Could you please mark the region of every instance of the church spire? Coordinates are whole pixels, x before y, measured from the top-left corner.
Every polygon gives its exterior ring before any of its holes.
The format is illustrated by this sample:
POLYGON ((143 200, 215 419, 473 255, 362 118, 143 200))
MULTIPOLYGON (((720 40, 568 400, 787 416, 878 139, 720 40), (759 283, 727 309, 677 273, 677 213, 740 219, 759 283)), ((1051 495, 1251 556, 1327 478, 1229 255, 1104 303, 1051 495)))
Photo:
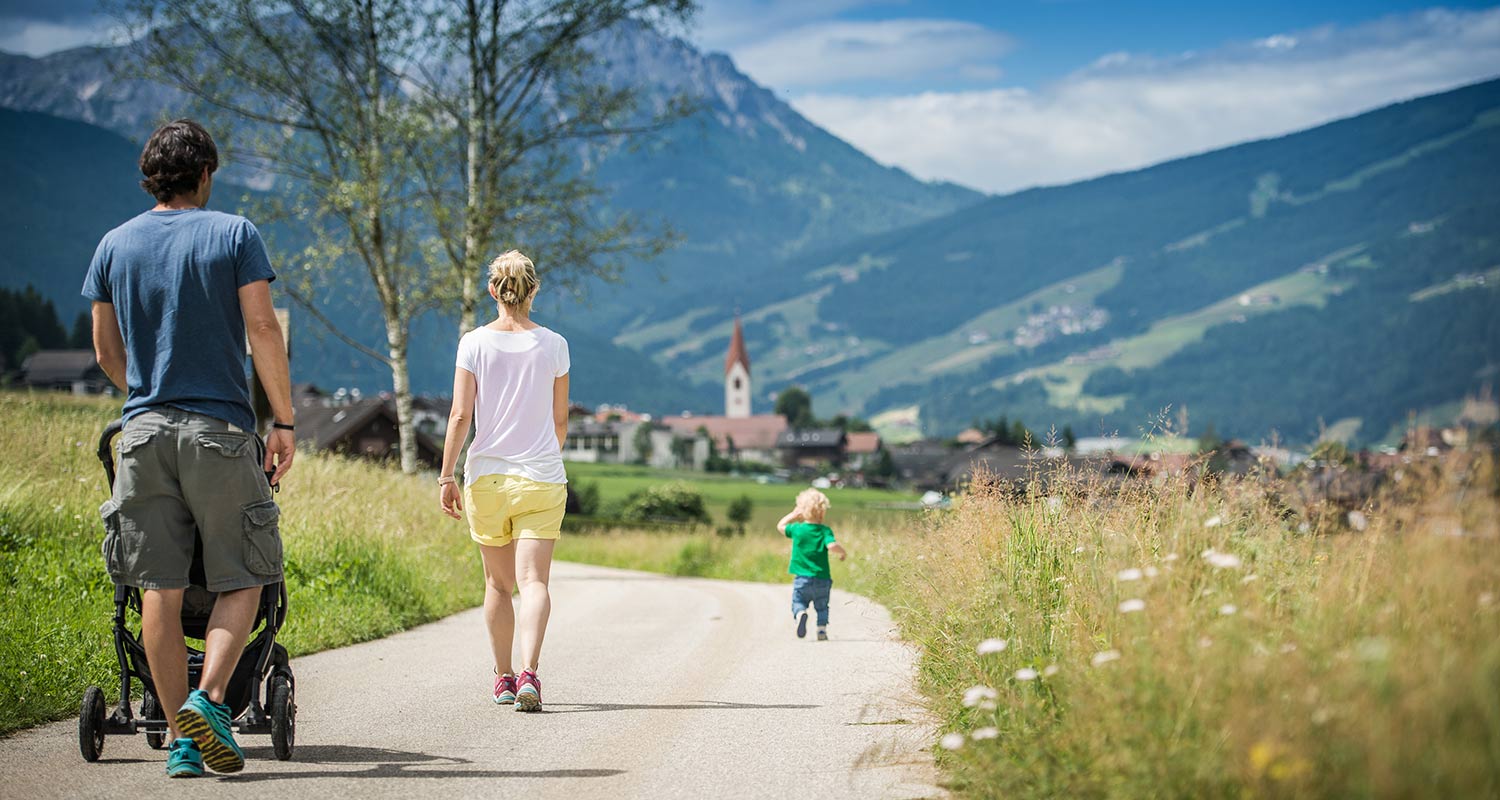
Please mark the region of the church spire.
POLYGON ((740 318, 737 313, 735 319, 733 332, 725 362, 725 372, 727 376, 736 363, 742 364, 748 376, 750 369, 750 360, 745 345, 743 331, 740 318))

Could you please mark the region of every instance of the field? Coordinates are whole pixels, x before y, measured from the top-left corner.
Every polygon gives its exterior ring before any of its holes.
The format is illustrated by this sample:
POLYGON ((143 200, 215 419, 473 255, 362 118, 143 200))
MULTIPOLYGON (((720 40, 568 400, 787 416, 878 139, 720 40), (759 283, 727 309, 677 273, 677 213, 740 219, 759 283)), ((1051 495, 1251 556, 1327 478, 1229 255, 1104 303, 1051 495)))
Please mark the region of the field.
MULTIPOLYGON (((875 495, 836 495, 832 523, 852 557, 834 565, 836 584, 885 602, 923 658, 915 680, 944 734, 934 747, 950 788, 964 797, 1495 797, 1500 788, 1500 474, 1487 458, 1458 456, 1441 466, 1414 464, 1356 512, 1290 502, 1287 484, 1275 481, 1101 485, 1070 475, 1052 476, 1050 496, 969 495, 951 512, 874 511, 875 495)), ((7 592, 0 616, 0 730, 71 715, 80 686, 105 680, 111 670, 106 633, 109 587, 98 564, 95 508, 103 494, 90 443, 109 407, 65 399, 0 395, 0 447, 28 458, 8 458, 0 504, 0 566, 7 592)), ((287 639, 298 653, 376 636, 477 602, 478 571, 462 529, 432 514, 429 483, 362 464, 303 456, 284 495, 288 558, 295 608, 287 639), (361 501, 375 492, 390 500, 374 510, 361 501)), ((559 557, 685 575, 785 582, 786 540, 754 525, 745 536, 617 531, 564 536, 559 557)), ((752 490, 758 516, 787 502, 797 487, 703 481, 713 505, 752 490)), ((591 466, 574 478, 600 481, 605 497, 627 493, 647 476, 591 466)))
MULTIPOLYGON (((774 532, 774 524, 792 508, 795 496, 807 486, 799 483, 759 483, 749 478, 691 472, 674 472, 650 469, 644 466, 567 462, 567 471, 575 489, 588 484, 599 485, 602 506, 606 508, 622 501, 633 492, 672 481, 687 481, 699 490, 715 523, 724 525, 727 506, 739 497, 748 496, 752 501, 754 512, 750 527, 774 532)), ((838 514, 847 519, 882 519, 887 517, 904 518, 905 514, 882 506, 911 506, 918 500, 917 495, 907 492, 873 489, 832 489, 825 490, 838 514)))

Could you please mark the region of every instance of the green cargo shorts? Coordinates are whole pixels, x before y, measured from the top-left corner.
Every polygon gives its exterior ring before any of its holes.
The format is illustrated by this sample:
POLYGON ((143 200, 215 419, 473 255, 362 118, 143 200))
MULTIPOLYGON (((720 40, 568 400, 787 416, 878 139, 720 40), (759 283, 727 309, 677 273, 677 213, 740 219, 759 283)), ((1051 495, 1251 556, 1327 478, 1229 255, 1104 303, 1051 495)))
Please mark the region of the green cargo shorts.
POLYGON ((278 530, 279 511, 263 472, 256 435, 209 416, 163 407, 141 413, 127 420, 118 439, 117 475, 111 499, 99 509, 107 532, 102 549, 108 573, 118 583, 145 589, 178 589, 188 587, 196 534, 200 537, 207 590, 223 592, 280 582, 282 575, 282 545, 278 530))

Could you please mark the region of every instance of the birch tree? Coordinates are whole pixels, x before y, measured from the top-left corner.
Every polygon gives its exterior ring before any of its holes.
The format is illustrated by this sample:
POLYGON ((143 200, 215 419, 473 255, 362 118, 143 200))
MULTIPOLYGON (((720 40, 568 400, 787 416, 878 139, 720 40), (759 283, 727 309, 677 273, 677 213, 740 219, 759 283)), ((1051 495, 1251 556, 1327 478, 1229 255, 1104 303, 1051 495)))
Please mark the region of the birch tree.
POLYGON ((636 85, 612 86, 600 72, 588 46, 590 39, 626 25, 640 26, 660 35, 690 20, 696 5, 689 0, 552 0, 548 2, 513 2, 506 0, 464 0, 445 5, 440 27, 457 74, 452 81, 428 80, 438 115, 447 115, 456 134, 449 158, 424 159, 423 176, 434 221, 441 230, 461 335, 475 326, 484 265, 500 248, 498 242, 532 248, 546 254, 538 260, 553 285, 569 287, 590 276, 612 278, 626 257, 650 258, 671 242, 670 234, 650 231, 629 216, 600 219, 594 214, 600 192, 578 163, 577 153, 594 143, 616 146, 629 137, 653 131, 692 112, 690 104, 673 97, 658 110, 643 114, 636 85), (447 163, 460 167, 458 175, 439 168, 447 163))
MULTIPOLYGON (((380 308, 384 331, 384 348, 370 347, 330 324, 335 335, 389 368, 400 430, 400 463, 407 473, 417 470, 417 453, 408 360, 412 321, 438 302, 422 237, 432 227, 421 218, 412 174, 432 125, 411 95, 413 69, 430 50, 432 31, 424 4, 407 0, 143 0, 127 5, 127 16, 139 36, 141 74, 179 89, 226 124, 236 155, 275 177, 274 213, 305 230, 309 238, 292 282, 301 274, 303 294, 327 289, 332 274, 352 264, 363 275, 380 308)), ((328 322, 306 295, 302 305, 328 322)))

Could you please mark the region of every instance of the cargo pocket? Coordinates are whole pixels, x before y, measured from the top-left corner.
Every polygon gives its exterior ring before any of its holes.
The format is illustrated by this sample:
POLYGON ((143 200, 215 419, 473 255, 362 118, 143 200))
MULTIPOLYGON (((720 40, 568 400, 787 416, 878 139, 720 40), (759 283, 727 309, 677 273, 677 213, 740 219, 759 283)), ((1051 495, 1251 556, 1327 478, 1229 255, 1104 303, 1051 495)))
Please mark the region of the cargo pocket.
POLYGON ((244 554, 246 566, 252 573, 262 576, 274 576, 282 573, 282 545, 279 535, 279 508, 274 501, 267 500, 249 504, 243 507, 244 523, 244 554))
POLYGON ((196 443, 201 447, 215 451, 227 458, 238 458, 249 452, 250 440, 248 435, 223 432, 208 432, 199 434, 196 438, 196 443))
POLYGON ((113 578, 120 578, 123 574, 123 568, 120 513, 119 504, 111 498, 100 506, 100 513, 105 529, 105 535, 101 550, 105 562, 107 573, 113 578))
POLYGON ((119 452, 121 456, 127 455, 149 442, 155 436, 155 431, 149 430, 134 430, 123 432, 120 439, 119 452))

